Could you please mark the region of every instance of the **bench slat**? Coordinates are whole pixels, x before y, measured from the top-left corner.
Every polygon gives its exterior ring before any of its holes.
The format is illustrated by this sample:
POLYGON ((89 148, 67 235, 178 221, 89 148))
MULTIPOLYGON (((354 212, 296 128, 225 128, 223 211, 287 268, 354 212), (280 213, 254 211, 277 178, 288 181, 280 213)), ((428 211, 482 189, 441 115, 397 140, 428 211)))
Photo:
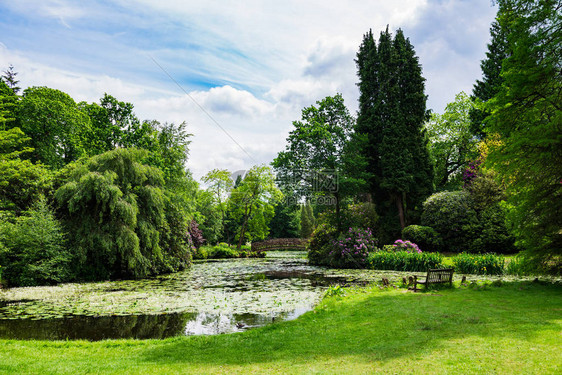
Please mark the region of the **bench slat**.
POLYGON ((454 270, 452 267, 447 269, 432 269, 428 270, 425 280, 417 280, 417 277, 415 277, 414 286, 414 292, 417 291, 416 284, 422 284, 426 286, 433 283, 450 283, 452 286, 452 278, 454 270))

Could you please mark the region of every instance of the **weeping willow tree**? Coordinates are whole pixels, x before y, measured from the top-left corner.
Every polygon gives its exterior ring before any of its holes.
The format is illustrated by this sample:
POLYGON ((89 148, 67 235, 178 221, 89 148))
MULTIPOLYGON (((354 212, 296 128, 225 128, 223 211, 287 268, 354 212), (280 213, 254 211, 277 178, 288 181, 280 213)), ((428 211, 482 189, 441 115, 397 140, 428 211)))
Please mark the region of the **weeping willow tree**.
POLYGON ((66 183, 57 190, 56 198, 62 209, 65 224, 70 236, 69 240, 76 259, 76 271, 80 278, 88 280, 97 280, 111 278, 139 278, 158 273, 173 271, 188 264, 190 260, 189 246, 184 236, 170 240, 166 234, 170 226, 166 219, 176 216, 167 212, 175 206, 169 202, 169 194, 165 191, 162 173, 159 169, 142 163, 148 156, 148 151, 137 149, 116 149, 94 157, 74 166, 66 183))

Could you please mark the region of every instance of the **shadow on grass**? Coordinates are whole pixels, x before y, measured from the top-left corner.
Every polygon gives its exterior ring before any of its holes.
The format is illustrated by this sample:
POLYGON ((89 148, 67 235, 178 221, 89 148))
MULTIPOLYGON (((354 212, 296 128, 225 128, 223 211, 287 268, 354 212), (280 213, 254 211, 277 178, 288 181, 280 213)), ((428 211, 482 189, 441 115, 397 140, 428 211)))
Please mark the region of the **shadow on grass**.
POLYGON ((280 323, 239 334, 216 336, 177 338, 148 349, 143 360, 165 364, 183 363, 207 365, 239 365, 280 361, 292 363, 303 363, 312 357, 364 356, 366 360, 386 361, 400 356, 421 355, 443 347, 447 341, 476 336, 484 338, 508 338, 526 340, 532 339, 537 333, 546 329, 559 329, 559 324, 554 321, 560 319, 562 308, 562 287, 532 283, 504 283, 501 287, 479 286, 441 289, 416 294, 402 290, 387 292, 358 292, 342 299, 332 298, 324 301, 317 309, 302 316, 296 321, 280 323))

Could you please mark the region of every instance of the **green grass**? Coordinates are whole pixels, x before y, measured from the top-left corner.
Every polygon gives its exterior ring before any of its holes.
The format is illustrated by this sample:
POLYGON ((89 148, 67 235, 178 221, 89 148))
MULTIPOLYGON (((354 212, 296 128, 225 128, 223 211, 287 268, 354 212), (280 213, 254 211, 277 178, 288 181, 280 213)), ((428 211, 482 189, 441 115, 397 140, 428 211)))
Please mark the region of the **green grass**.
POLYGON ((562 347, 562 287, 522 281, 522 283, 504 283, 500 286, 444 288, 417 294, 400 289, 381 290, 377 287, 347 290, 346 295, 327 298, 317 308, 294 321, 280 323, 238 334, 214 336, 182 337, 159 341, 155 340, 140 341, 130 340, 92 342, 0 341, 0 373, 67 374, 93 373, 137 374, 200 373, 365 373, 512 374, 562 374, 560 354, 562 347))

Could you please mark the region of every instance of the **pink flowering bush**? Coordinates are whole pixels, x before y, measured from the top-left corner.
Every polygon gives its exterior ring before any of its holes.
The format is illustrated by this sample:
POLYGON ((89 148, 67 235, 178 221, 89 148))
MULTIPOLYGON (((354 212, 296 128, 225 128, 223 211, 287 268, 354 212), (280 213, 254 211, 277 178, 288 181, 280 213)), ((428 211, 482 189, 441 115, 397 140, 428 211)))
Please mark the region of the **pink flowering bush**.
POLYGON ((343 233, 334 241, 333 248, 329 254, 330 266, 341 268, 364 268, 366 264, 369 252, 378 251, 376 247, 378 242, 373 236, 371 229, 368 228, 364 229, 351 227, 348 231, 343 233))
POLYGON ((422 253, 421 249, 418 246, 418 245, 410 241, 404 241, 400 239, 397 239, 392 246, 392 250, 396 252, 397 251, 405 251, 408 253, 422 253))

